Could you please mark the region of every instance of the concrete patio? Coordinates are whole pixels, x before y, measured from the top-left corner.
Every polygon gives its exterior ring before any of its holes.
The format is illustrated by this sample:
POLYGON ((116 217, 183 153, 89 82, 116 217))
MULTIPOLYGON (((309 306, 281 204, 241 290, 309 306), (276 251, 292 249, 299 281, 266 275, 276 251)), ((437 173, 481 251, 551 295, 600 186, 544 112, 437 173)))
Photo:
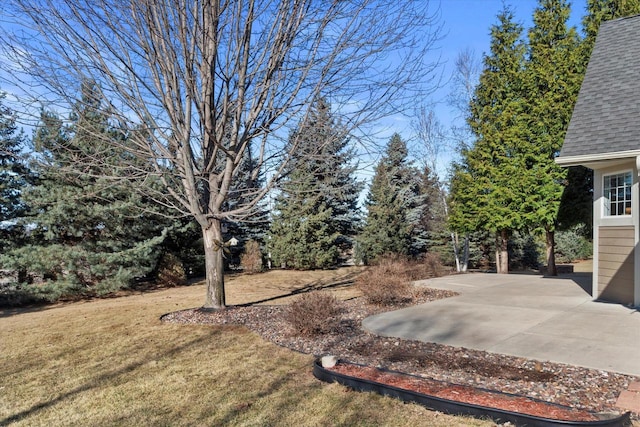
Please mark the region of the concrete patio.
POLYGON ((551 278, 533 275, 514 274, 506 275, 471 273, 444 277, 417 282, 421 285, 460 292, 459 296, 370 317, 363 321, 364 328, 378 334, 481 350, 547 361, 563 363, 640 376, 640 312, 634 308, 590 300, 591 273, 577 273, 551 278))

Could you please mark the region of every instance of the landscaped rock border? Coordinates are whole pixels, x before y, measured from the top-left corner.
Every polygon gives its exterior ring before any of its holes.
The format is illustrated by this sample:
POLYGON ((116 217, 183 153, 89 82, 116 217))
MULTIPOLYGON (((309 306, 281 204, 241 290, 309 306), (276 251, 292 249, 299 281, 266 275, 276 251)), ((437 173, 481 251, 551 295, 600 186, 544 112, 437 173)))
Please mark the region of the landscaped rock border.
POLYGON ((488 390, 477 389, 428 379, 393 371, 377 369, 361 365, 339 362, 333 367, 324 367, 321 358, 314 362, 313 375, 320 380, 327 382, 336 382, 358 391, 374 392, 408 402, 415 402, 428 408, 452 415, 464 415, 482 418, 490 418, 499 423, 511 422, 517 426, 540 427, 567 426, 586 426, 623 427, 631 424, 629 412, 621 414, 595 413, 542 401, 528 397, 488 390), (519 406, 526 407, 530 414, 506 409, 519 406), (532 414, 541 412, 557 415, 558 419, 532 414), (470 402, 491 401, 492 406, 484 406, 478 403, 468 403, 470 402), (431 394, 414 390, 439 390, 431 394), (452 399, 457 393, 460 397, 452 399), (343 371, 354 373, 350 375, 343 371))
MULTIPOLYGON (((341 360, 413 374, 448 382, 520 395, 594 412, 617 411, 616 402, 621 392, 625 390, 631 382, 640 380, 633 376, 563 364, 541 361, 437 344, 374 335, 361 329, 361 320, 371 315, 401 307, 380 307, 367 304, 363 298, 353 298, 345 302, 340 327, 331 333, 304 337, 294 334, 285 318, 287 306, 259 306, 230 307, 226 310, 208 312, 197 309, 182 310, 161 316, 163 321, 175 323, 221 325, 244 325, 264 338, 284 347, 318 357, 329 354, 338 355, 341 360)), ((424 292, 411 303, 416 304, 451 296, 452 292, 424 288, 424 292)))

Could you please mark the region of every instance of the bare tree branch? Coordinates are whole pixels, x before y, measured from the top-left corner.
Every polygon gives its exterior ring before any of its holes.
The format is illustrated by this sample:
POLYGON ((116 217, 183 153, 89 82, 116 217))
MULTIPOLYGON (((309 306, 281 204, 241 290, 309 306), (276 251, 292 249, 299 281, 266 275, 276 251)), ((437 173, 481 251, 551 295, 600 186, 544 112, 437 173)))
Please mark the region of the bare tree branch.
MULTIPOLYGON (((155 200, 183 215, 192 215, 199 224, 211 252, 219 246, 221 220, 249 218, 260 199, 273 187, 298 144, 285 144, 291 128, 305 119, 307 108, 318 95, 327 97, 350 131, 364 129, 375 120, 410 108, 422 94, 432 89, 435 65, 429 59, 440 30, 437 17, 428 10, 428 1, 326 0, 9 0, 2 8, 12 22, 0 36, 6 61, 3 75, 14 84, 23 84, 25 102, 30 94, 69 109, 77 103, 81 81, 95 81, 124 129, 128 129, 127 149, 148 166, 135 172, 162 180, 162 189, 153 194, 155 200), (235 175, 251 141, 261 141, 256 168, 269 176, 265 188, 250 195, 246 204, 225 212, 224 207, 235 175)), ((224 306, 223 287, 218 282, 218 293, 204 305, 215 307, 224 306)), ((208 256, 207 275, 222 277, 208 256)))

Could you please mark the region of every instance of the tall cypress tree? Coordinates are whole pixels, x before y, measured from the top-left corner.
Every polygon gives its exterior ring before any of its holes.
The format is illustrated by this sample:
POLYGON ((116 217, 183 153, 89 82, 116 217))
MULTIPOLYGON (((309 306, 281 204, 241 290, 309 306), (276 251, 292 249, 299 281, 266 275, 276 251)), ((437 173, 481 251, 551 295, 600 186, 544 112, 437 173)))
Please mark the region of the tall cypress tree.
POLYGON ((129 154, 109 143, 114 138, 126 138, 126 132, 112 127, 95 85, 88 83, 82 87, 83 97, 71 119, 71 126, 66 127, 58 117, 43 111, 40 124, 34 135, 36 184, 23 195, 33 214, 26 220, 36 228, 32 231, 33 244, 17 249, 11 254, 10 261, 15 270, 27 272, 30 277, 39 276, 46 281, 40 289, 50 290, 49 299, 60 295, 80 293, 84 294, 105 293, 130 285, 134 279, 143 277, 152 271, 159 255, 159 245, 163 242, 165 224, 156 216, 149 213, 146 202, 122 180, 124 174, 135 173, 135 168, 123 167, 122 159, 129 154))
POLYGON ((485 230, 493 232, 496 237, 496 262, 498 273, 508 273, 508 257, 507 244, 510 233, 524 226, 524 218, 520 210, 523 200, 524 189, 520 176, 523 165, 521 155, 526 114, 524 75, 525 45, 521 39, 522 26, 515 22, 512 11, 506 8, 498 16, 498 24, 491 27, 491 53, 484 58, 484 66, 470 106, 469 125, 476 139, 474 146, 462 152, 462 161, 455 167, 451 197, 450 223, 454 229, 463 232, 485 230))
POLYGON ((587 15, 582 19, 583 31, 585 36, 581 46, 582 54, 582 61, 585 71, 594 46, 596 37, 601 23, 605 21, 633 15, 640 14, 640 0, 587 0, 587 15))
POLYGON ((360 256, 365 263, 373 261, 378 257, 385 254, 417 255, 425 250, 427 241, 426 228, 424 223, 425 207, 425 197, 421 192, 422 178, 420 173, 408 159, 408 150, 406 144, 398 134, 394 134, 389 141, 385 154, 376 167, 366 201, 367 213, 366 222, 358 240, 360 256))
POLYGON ((353 153, 348 147, 349 139, 331 112, 327 102, 320 97, 311 107, 307 117, 289 138, 296 143, 296 152, 288 171, 280 187, 280 192, 275 201, 274 213, 269 234, 269 250, 275 264, 302 269, 333 267, 350 251, 359 220, 358 199, 362 184, 355 178, 356 167, 353 163, 353 153))
POLYGON ((548 274, 556 275, 554 250, 555 246, 554 234, 557 223, 556 219, 566 179, 566 170, 556 164, 554 160, 562 146, 582 79, 580 51, 580 41, 575 28, 568 28, 567 23, 570 13, 569 4, 564 0, 540 0, 533 17, 534 25, 529 32, 529 56, 526 68, 526 89, 529 120, 527 128, 529 143, 525 145, 523 150, 524 162, 520 177, 528 191, 521 208, 526 214, 526 220, 530 226, 542 228, 545 232, 547 269, 548 274))

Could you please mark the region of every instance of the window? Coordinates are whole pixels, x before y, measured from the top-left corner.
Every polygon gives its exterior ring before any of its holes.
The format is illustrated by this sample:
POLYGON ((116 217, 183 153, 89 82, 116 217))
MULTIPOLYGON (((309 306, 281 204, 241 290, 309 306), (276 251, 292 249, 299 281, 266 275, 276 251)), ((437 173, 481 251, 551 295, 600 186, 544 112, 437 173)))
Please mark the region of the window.
POLYGON ((631 171, 617 174, 604 176, 604 201, 605 199, 604 212, 604 216, 615 216, 630 215, 631 213, 632 176, 631 171))

